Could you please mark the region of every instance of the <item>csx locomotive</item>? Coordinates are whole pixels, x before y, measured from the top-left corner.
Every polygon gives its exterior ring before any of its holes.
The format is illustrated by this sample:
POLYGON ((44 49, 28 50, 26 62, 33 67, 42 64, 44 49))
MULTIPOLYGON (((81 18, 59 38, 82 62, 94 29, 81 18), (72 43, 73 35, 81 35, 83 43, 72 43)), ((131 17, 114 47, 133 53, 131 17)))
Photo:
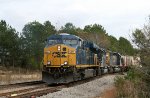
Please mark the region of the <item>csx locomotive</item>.
POLYGON ((52 35, 49 37, 47 39, 46 45, 44 49, 44 61, 42 75, 42 80, 47 83, 50 84, 57 83, 67 83, 84 79, 90 77, 92 77, 106 73, 111 73, 120 71, 122 67, 121 60, 121 56, 120 54, 116 52, 112 52, 101 48, 92 42, 86 41, 77 36, 65 33, 62 33, 58 35, 52 35))

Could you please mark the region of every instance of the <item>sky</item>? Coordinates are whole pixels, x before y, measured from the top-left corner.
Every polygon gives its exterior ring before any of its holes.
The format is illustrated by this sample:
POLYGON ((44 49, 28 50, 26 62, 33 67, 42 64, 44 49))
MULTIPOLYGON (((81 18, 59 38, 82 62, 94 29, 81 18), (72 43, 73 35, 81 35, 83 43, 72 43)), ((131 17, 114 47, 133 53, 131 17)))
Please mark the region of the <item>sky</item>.
POLYGON ((0 20, 4 20, 14 28, 18 31, 21 32, 25 24, 36 20, 42 23, 48 20, 58 29, 66 23, 69 22, 73 23, 76 27, 79 27, 84 28, 85 25, 95 24, 96 23, 101 25, 105 28, 106 32, 110 35, 112 35, 118 38, 121 36, 126 38, 129 39, 132 34, 133 31, 137 28, 142 28, 144 24, 148 19, 149 14, 150 16, 150 0, 0 0, 0 20))

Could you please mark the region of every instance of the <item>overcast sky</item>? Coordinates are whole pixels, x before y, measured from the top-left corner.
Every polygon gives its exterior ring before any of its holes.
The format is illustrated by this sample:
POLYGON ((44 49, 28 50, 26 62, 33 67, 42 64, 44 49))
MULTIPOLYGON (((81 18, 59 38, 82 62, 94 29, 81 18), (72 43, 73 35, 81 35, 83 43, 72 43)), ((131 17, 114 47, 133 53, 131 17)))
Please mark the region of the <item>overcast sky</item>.
POLYGON ((58 28, 68 22, 72 22, 75 26, 83 28, 86 25, 97 23, 102 25, 106 30, 109 35, 112 35, 118 38, 121 36, 125 37, 129 39, 130 39, 129 35, 131 35, 132 31, 136 28, 141 28, 148 18, 150 14, 150 0, 0 0, 0 20, 4 20, 18 31, 21 32, 24 25, 29 22, 36 20, 42 23, 47 20, 51 21, 54 26, 55 24, 56 28, 58 28))

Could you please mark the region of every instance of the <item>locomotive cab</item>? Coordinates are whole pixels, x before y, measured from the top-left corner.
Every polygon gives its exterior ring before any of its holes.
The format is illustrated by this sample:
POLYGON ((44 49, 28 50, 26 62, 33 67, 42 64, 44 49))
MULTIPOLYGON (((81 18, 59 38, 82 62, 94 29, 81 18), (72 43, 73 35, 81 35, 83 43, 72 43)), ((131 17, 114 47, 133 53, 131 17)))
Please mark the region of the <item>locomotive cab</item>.
POLYGON ((80 39, 77 37, 73 35, 65 34, 62 34, 58 35, 53 35, 48 38, 47 41, 46 47, 44 49, 44 67, 48 68, 49 67, 68 67, 76 65, 76 48, 81 45, 81 39, 80 39))

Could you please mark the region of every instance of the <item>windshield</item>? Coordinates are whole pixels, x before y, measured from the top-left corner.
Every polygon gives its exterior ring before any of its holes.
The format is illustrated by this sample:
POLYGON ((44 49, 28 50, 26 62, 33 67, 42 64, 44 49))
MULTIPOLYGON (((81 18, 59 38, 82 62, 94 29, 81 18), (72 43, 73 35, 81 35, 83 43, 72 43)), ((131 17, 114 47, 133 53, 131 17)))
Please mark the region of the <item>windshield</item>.
POLYGON ((63 40, 63 44, 70 45, 77 45, 78 43, 78 41, 76 40, 66 39, 68 40, 63 40))
POLYGON ((48 42, 48 46, 49 45, 61 44, 61 40, 55 40, 57 39, 53 40, 49 40, 48 42))
POLYGON ((63 44, 71 46, 76 46, 78 44, 78 40, 74 39, 64 39, 62 40, 58 39, 60 40, 56 39, 50 39, 52 40, 48 40, 48 42, 47 46, 49 46, 57 44, 63 44))

